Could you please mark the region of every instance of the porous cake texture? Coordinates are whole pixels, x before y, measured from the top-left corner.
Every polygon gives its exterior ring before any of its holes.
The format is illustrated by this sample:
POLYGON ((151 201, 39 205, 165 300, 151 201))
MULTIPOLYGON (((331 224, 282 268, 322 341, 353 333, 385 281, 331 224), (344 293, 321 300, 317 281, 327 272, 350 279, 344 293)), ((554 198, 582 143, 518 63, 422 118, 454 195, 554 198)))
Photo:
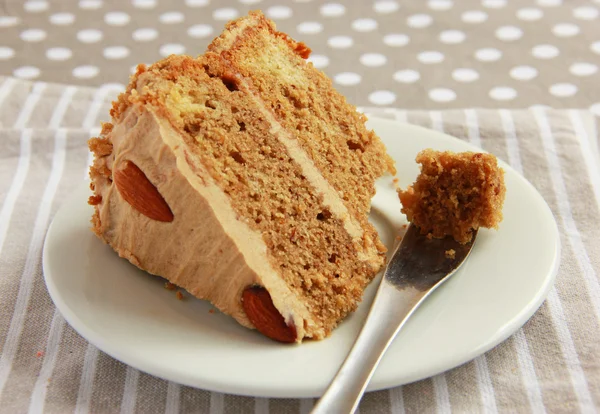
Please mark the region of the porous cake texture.
POLYGON ((450 235, 463 244, 472 240, 473 231, 480 227, 497 228, 502 219, 502 208, 505 197, 504 172, 498 165, 496 158, 492 154, 468 152, 459 153, 441 152, 426 148, 417 155, 416 160, 421 166, 421 171, 414 184, 405 190, 398 189, 403 211, 409 221, 418 226, 422 233, 438 238, 450 235))
POLYGON ((112 106, 112 123, 104 124, 101 135, 88 143, 96 158, 90 172, 94 194, 89 200, 95 207, 93 229, 98 236, 136 266, 163 277, 200 298, 206 299, 245 326, 257 328, 265 335, 286 342, 324 338, 360 301, 364 289, 383 265, 385 250, 368 218, 375 180, 386 172, 395 173, 393 163, 378 137, 364 126, 366 119, 333 88, 330 80, 305 60, 311 50, 280 32, 258 11, 228 24, 222 35, 216 38, 201 57, 171 56, 148 67, 140 64, 127 89, 112 106))

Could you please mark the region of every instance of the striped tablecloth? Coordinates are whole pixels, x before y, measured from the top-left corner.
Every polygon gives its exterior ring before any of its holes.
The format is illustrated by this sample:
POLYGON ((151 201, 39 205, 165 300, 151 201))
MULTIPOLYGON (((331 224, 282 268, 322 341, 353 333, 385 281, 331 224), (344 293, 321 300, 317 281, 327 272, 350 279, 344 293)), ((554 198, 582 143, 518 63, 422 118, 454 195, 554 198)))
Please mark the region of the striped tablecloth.
MULTIPOLYGON (((97 132, 100 120, 107 120, 109 102, 118 92, 110 88, 97 89, 20 81, 12 78, 0 78, 0 413, 48 412, 139 413, 205 412, 210 413, 307 413, 315 402, 311 399, 272 399, 241 397, 194 389, 150 376, 111 358, 80 337, 56 311, 42 279, 41 250, 48 225, 63 200, 83 181, 89 160, 86 139, 97 132)), ((573 110, 455 110, 435 112, 378 109, 375 114, 440 130, 475 144, 508 162, 537 188, 553 210, 561 233, 562 261, 556 283, 542 307, 525 326, 501 345, 465 365, 425 380, 384 391, 366 394, 359 408, 362 413, 445 412, 593 412, 600 404, 600 244, 596 233, 600 219, 600 181, 595 120, 588 112, 573 110)))

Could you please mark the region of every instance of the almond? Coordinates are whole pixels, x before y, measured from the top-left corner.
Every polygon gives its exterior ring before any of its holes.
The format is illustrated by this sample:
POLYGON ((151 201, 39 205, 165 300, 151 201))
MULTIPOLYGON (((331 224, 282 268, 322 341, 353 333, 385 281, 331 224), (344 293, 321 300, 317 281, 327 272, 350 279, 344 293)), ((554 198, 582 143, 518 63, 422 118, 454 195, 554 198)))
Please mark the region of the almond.
POLYGON ((288 325, 282 316, 273 304, 270 294, 264 287, 254 285, 246 288, 242 295, 242 305, 249 319, 259 332, 268 337, 277 341, 288 343, 292 343, 296 341, 297 337, 297 332, 293 322, 288 325))
POLYGON ((151 219, 163 222, 173 222, 174 216, 169 206, 158 190, 149 180, 143 172, 132 161, 125 161, 125 167, 115 171, 113 175, 114 182, 123 199, 129 203, 137 211, 151 219))

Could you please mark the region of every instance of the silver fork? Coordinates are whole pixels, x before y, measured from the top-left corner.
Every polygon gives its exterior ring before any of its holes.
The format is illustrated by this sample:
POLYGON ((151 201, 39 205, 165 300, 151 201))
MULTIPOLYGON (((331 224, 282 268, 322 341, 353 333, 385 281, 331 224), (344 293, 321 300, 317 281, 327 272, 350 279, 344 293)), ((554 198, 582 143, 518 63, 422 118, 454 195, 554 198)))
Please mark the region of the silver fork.
POLYGON ((432 292, 451 277, 470 254, 477 234, 476 230, 470 243, 460 244, 450 237, 442 239, 429 239, 420 233, 418 228, 411 224, 391 259, 386 269, 365 323, 350 352, 326 391, 313 409, 312 414, 331 413, 353 413, 357 407, 368 383, 388 346, 413 313, 432 292))

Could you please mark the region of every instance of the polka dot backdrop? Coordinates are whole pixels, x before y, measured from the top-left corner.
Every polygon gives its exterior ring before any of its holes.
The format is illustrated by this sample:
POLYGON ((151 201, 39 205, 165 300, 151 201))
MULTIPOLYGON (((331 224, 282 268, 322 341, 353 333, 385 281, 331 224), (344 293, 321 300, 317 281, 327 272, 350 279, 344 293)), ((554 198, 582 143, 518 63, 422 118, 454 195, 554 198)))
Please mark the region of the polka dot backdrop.
POLYGON ((277 23, 279 28, 312 48, 311 62, 330 76, 338 89, 354 104, 362 106, 393 106, 407 108, 437 109, 463 107, 526 107, 537 105, 589 108, 600 116, 600 1, 522 0, 460 0, 400 1, 396 0, 355 1, 284 0, 185 0, 173 1, 139 0, 0 1, 0 75, 11 75, 20 78, 92 86, 108 83, 125 85, 137 63, 151 63, 170 54, 201 54, 212 39, 219 34, 227 21, 243 15, 253 9, 260 9, 277 23))

